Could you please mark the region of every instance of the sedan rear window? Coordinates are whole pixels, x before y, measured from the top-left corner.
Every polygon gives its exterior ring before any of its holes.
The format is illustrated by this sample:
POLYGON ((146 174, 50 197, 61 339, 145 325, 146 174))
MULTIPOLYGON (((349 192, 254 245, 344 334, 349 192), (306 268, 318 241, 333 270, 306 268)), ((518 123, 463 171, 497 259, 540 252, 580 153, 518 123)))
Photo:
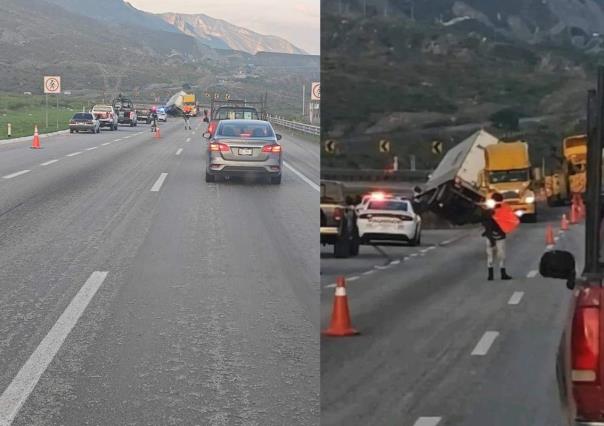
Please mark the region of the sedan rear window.
POLYGON ((227 137, 248 138, 270 138, 275 136, 271 126, 265 123, 251 124, 241 124, 224 122, 218 127, 217 136, 227 137))
POLYGON ((92 114, 86 113, 76 113, 73 118, 73 119, 88 120, 92 120, 93 118, 92 114))
POLYGON ((368 206, 368 209, 375 210, 381 210, 402 211, 409 211, 407 202, 395 201, 371 201, 368 206))

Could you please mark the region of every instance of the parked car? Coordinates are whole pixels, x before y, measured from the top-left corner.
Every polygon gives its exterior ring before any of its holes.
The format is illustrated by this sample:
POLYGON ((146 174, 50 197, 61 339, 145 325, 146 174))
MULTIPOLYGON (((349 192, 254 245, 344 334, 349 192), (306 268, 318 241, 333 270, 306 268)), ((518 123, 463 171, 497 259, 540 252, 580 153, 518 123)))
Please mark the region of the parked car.
POLYGON ((421 217, 415 213, 411 201, 397 197, 391 197, 379 196, 381 197, 371 198, 365 206, 359 211, 357 223, 361 243, 392 241, 405 242, 412 246, 416 246, 421 244, 421 217))
POLYGON ((100 121, 100 127, 109 127, 109 129, 113 131, 118 129, 118 116, 112 105, 96 105, 92 108, 91 113, 100 121))
POLYGON ((100 123, 98 119, 90 112, 82 112, 74 114, 74 115, 70 121, 69 126, 70 133, 88 132, 93 133, 100 133, 100 123))
POLYGON ((277 142, 281 139, 281 135, 275 133, 270 123, 265 121, 243 120, 229 120, 220 122, 214 134, 207 132, 203 136, 209 139, 208 150, 208 160, 206 170, 206 182, 214 182, 218 176, 266 176, 272 184, 281 184, 283 162, 282 155, 282 146, 277 142))

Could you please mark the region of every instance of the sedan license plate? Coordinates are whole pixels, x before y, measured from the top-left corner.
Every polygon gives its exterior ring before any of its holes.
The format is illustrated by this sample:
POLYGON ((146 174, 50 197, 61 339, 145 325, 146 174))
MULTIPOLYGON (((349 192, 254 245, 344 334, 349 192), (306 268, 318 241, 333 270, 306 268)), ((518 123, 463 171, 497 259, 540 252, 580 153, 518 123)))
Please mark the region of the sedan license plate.
POLYGON ((243 155, 250 156, 253 154, 253 150, 250 148, 240 148, 238 151, 239 155, 243 155))

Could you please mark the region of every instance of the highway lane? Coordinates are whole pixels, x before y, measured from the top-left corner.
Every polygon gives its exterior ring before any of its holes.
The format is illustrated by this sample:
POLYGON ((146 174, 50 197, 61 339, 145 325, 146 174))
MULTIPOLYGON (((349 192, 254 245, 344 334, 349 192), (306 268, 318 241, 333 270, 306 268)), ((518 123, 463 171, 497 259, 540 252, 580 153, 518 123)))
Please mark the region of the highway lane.
MULTIPOLYGON (((0 272, 0 394, 0 403, 12 408, 23 403, 14 420, 14 425, 77 424, 299 424, 318 424, 319 406, 319 277, 317 272, 315 211, 319 193, 306 181, 286 168, 282 186, 236 181, 205 184, 204 175, 206 142, 200 138, 205 125, 197 121, 195 135, 170 122, 158 142, 149 132, 103 146, 104 140, 139 131, 128 129, 96 135, 59 136, 40 151, 29 150, 24 143, 9 145, 12 159, 0 165, 3 174, 31 168, 29 173, 0 181, 0 272), (65 341, 52 351, 56 335, 65 335, 65 341), (61 161, 43 167, 38 164, 60 157, 61 161), (77 145, 82 154, 66 158, 77 145), (41 375, 32 387, 27 385, 37 374, 41 375)), ((314 170, 308 158, 318 158, 319 146, 287 136, 283 142, 287 164, 312 183, 318 180, 318 162, 314 170)))
MULTIPOLYGON (((562 424, 555 380, 554 360, 570 295, 562 283, 537 277, 538 261, 544 249, 545 223, 523 225, 509 240, 509 270, 515 280, 486 282, 484 242, 478 229, 465 230, 467 235, 445 247, 437 247, 425 254, 364 276, 359 268, 343 267, 339 273, 360 278, 348 284, 348 293, 353 325, 361 332, 360 336, 341 339, 323 338, 321 355, 322 425, 347 424, 403 425, 428 424, 469 426, 480 425, 557 426, 562 424)), ((328 324, 334 289, 328 288, 337 272, 331 260, 324 253, 322 261, 322 327, 328 324)), ((558 245, 582 253, 582 226, 576 226, 559 237, 558 245)), ((428 245, 443 238, 428 231, 424 243, 428 245)), ((543 213, 546 219, 559 218, 560 209, 543 213)), ((358 260, 368 264, 376 261, 358 260)))

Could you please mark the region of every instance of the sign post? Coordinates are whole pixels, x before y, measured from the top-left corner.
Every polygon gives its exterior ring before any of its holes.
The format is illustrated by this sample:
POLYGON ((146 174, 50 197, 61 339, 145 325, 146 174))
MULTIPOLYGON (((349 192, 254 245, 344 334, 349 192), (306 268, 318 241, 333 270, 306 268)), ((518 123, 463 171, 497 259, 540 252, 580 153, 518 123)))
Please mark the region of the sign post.
POLYGON ((320 82, 312 82, 311 87, 311 103, 309 107, 309 113, 310 123, 314 125, 315 118, 319 118, 320 112, 320 101, 321 95, 320 82))
POLYGON ((56 99, 57 105, 57 130, 59 125, 58 112, 58 104, 59 106, 58 96, 61 92, 61 76, 44 76, 44 91, 46 99, 46 128, 48 128, 48 94, 54 94, 58 97, 56 99))

